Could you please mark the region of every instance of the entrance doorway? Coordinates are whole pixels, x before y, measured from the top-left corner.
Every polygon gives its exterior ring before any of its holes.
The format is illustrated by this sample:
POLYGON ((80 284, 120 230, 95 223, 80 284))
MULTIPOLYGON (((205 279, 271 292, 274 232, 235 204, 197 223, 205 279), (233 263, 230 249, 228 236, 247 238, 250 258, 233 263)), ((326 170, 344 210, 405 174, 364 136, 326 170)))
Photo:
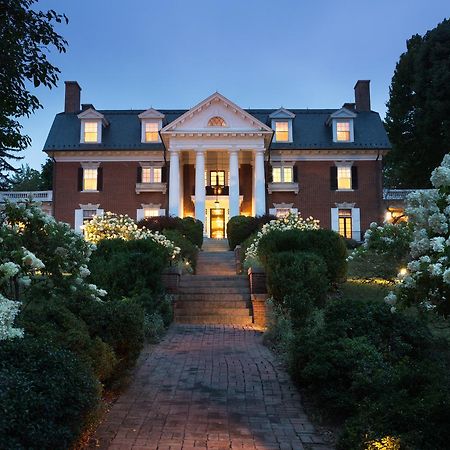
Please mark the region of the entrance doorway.
POLYGON ((210 237, 214 239, 223 239, 225 236, 225 208, 211 208, 210 211, 210 237))

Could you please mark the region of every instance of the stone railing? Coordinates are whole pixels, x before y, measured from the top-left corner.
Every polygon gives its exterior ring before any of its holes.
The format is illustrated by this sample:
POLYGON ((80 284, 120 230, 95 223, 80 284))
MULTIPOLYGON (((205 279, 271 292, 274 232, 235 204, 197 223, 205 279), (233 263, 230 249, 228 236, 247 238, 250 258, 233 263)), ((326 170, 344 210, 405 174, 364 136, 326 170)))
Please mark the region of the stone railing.
POLYGON ((53 198, 53 191, 10 191, 0 192, 0 202, 10 201, 11 202, 23 202, 32 199, 33 201, 44 202, 52 202, 53 198))

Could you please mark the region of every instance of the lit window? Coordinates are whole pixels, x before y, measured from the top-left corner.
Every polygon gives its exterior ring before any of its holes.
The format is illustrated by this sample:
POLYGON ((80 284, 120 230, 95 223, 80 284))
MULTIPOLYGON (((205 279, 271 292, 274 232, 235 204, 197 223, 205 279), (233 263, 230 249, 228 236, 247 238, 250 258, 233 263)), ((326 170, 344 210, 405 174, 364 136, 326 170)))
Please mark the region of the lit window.
POLYGON ((275 122, 275 138, 276 142, 288 142, 289 140, 289 123, 287 122, 275 122))
POLYGON ((96 214, 96 210, 83 210, 83 225, 91 221, 96 214))
POLYGON ((151 181, 151 168, 149 167, 145 167, 143 168, 142 169, 142 183, 150 183, 151 181))
POLYGON ((153 182, 156 183, 161 183, 162 179, 162 168, 160 167, 157 167, 153 168, 153 182))
POLYGON ((344 237, 350 239, 352 238, 352 214, 351 209, 339 209, 338 214, 338 216, 339 234, 344 237))
POLYGON ((158 142, 159 140, 158 127, 158 123, 154 122, 146 122, 145 125, 145 142, 158 142))
POLYGON ((284 218, 288 216, 290 214, 291 210, 290 208, 277 208, 276 211, 276 217, 279 218, 284 218))
POLYGON ((338 121, 336 124, 336 140, 342 142, 348 142, 351 140, 350 137, 350 121, 338 121))
POLYGON ((83 191, 96 191, 98 187, 97 184, 98 171, 95 167, 95 169, 91 169, 85 168, 83 171, 83 191))
POLYGON ((84 142, 89 143, 97 143, 98 141, 98 126, 97 122, 85 122, 84 125, 84 142))
POLYGON ((293 168, 291 167, 273 167, 272 170, 272 181, 275 183, 292 183, 293 181, 293 168))
POLYGON ((349 190, 353 187, 352 186, 351 167, 347 166, 342 166, 337 168, 338 185, 338 189, 341 190, 349 190))
POLYGON ((224 119, 222 117, 216 116, 211 118, 210 118, 208 122, 208 126, 213 127, 226 127, 226 123, 224 119))
POLYGON ((162 168, 160 167, 143 167, 142 170, 142 183, 161 183, 162 181, 162 168))
POLYGON ((144 207, 144 218, 153 217, 158 217, 159 215, 159 208, 151 207, 144 207))
POLYGON ((211 171, 210 174, 210 186, 225 186, 225 171, 211 171))

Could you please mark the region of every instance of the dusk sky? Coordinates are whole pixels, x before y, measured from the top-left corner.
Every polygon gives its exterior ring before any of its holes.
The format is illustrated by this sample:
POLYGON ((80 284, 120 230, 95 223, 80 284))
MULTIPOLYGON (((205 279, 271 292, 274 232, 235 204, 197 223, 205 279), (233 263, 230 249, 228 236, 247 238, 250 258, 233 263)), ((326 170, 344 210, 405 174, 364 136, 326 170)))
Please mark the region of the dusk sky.
POLYGON ((372 108, 384 118, 392 75, 400 54, 406 50, 406 41, 412 34, 423 34, 450 15, 450 0, 315 0, 158 0, 101 0, 81 1, 42 0, 36 5, 41 9, 52 8, 67 15, 70 25, 57 27, 69 43, 67 54, 52 53, 49 58, 61 71, 59 87, 50 91, 42 89, 35 90, 44 107, 28 119, 23 119, 24 131, 32 137, 32 146, 24 154, 25 162, 36 168, 46 159, 42 149, 55 114, 64 110, 64 80, 77 80, 82 88, 82 103, 92 103, 98 109, 190 108, 217 90, 243 108, 338 108, 354 98, 353 88, 357 79, 371 79, 372 108))

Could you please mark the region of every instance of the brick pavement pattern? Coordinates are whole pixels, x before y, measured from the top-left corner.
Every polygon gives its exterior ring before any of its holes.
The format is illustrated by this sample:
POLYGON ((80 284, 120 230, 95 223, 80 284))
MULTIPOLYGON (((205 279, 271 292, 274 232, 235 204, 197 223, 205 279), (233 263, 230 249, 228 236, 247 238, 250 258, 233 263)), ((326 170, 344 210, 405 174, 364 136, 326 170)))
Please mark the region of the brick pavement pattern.
POLYGON ((286 372, 277 364, 273 355, 262 343, 262 334, 250 326, 204 325, 189 325, 173 324, 169 330, 164 340, 154 348, 144 351, 132 382, 128 389, 122 394, 97 430, 96 436, 101 449, 119 450, 184 449, 280 449, 331 450, 330 446, 325 444, 308 419, 301 405, 301 397, 286 372))

